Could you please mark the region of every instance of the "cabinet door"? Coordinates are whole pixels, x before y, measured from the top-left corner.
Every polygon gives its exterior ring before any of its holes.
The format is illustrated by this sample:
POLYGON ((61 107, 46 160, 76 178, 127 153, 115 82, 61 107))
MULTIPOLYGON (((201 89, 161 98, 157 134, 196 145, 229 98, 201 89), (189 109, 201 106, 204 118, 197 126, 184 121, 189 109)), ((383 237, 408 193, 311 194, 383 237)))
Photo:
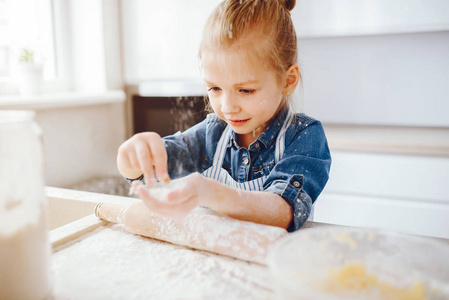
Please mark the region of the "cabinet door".
POLYGON ((449 158, 440 157, 408 156, 335 151, 332 153, 333 161, 329 182, 315 206, 315 221, 354 226, 388 229, 417 234, 449 238, 449 187, 448 182, 449 158))

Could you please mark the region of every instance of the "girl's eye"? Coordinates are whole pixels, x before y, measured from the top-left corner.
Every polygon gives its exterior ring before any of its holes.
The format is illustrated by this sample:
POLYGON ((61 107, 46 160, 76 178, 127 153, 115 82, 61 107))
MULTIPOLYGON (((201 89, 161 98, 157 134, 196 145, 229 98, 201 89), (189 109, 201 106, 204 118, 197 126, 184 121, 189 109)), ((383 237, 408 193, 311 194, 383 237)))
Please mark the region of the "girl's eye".
POLYGON ((207 90, 210 91, 215 92, 219 92, 221 89, 218 87, 211 87, 207 90))
POLYGON ((250 95, 254 93, 256 91, 253 89, 239 89, 239 93, 240 92, 246 95, 250 95))

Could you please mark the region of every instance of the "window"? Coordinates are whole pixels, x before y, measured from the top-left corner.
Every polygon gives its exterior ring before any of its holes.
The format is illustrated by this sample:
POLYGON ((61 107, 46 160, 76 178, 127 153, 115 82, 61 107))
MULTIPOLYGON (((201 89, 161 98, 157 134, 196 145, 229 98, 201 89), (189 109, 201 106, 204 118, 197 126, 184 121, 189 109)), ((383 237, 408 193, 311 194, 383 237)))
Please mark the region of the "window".
POLYGON ((44 81, 54 81, 58 76, 55 48, 55 43, 53 21, 53 0, 0 0, 0 94, 11 94, 17 92, 15 81, 17 74, 18 59, 21 53, 22 49, 31 49, 34 53, 34 59, 44 65, 44 81))
POLYGON ((8 25, 7 17, 6 0, 0 0, 0 78, 7 77, 10 72, 9 67, 9 50, 7 36, 7 23, 8 25))

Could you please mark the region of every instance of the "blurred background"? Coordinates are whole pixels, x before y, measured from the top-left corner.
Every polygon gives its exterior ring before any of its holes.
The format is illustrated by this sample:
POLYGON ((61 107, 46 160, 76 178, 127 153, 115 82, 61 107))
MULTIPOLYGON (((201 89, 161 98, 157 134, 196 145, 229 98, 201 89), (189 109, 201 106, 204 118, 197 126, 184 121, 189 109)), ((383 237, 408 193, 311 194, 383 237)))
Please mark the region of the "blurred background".
MULTIPOLYGON (((333 158, 331 179, 316 205, 316 221, 366 227, 389 228, 432 236, 449 237, 449 84, 449 2, 444 0, 379 0, 371 1, 329 0, 300 0, 292 13, 299 40, 299 62, 304 78, 303 87, 295 93, 296 107, 324 124, 333 158)), ((117 194, 126 194, 127 186, 116 170, 115 158, 119 145, 136 132, 151 130, 165 135, 186 129, 204 118, 203 105, 204 88, 197 54, 203 25, 211 11, 220 2, 216 0, 0 0, 0 109, 26 109, 36 111, 36 119, 43 130, 45 182, 49 186, 78 189, 117 194)))

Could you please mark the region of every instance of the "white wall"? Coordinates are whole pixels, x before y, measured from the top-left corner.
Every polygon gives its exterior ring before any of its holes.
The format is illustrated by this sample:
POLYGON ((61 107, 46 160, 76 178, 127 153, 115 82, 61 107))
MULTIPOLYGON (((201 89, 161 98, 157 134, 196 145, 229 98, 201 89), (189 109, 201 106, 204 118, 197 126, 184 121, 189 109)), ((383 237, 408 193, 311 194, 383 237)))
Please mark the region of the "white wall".
POLYGON ((220 1, 216 0, 167 0, 163 1, 151 0, 137 0, 133 1, 122 1, 123 47, 124 53, 124 76, 127 84, 136 84, 144 80, 201 80, 198 59, 198 51, 203 27, 209 14, 220 1))
POLYGON ((65 187, 99 176, 119 175, 116 166, 116 158, 118 146, 125 140, 125 127, 123 107, 124 103, 106 104, 40 109, 36 111, 36 120, 43 131, 44 161, 45 182, 46 186, 65 187))
POLYGON ((366 124, 385 125, 418 126, 449 127, 449 70, 449 30, 445 32, 339 37, 305 39, 300 41, 300 58, 304 79, 304 108, 305 112, 327 123, 366 124))
POLYGON ((291 14, 299 36, 299 58, 304 74, 304 89, 302 106, 307 113, 326 123, 343 123, 347 124, 449 127, 449 102, 447 98, 449 91, 449 15, 449 2, 444 0, 387 0, 365 1, 331 0, 306 0, 297 2, 297 6, 291 14))

